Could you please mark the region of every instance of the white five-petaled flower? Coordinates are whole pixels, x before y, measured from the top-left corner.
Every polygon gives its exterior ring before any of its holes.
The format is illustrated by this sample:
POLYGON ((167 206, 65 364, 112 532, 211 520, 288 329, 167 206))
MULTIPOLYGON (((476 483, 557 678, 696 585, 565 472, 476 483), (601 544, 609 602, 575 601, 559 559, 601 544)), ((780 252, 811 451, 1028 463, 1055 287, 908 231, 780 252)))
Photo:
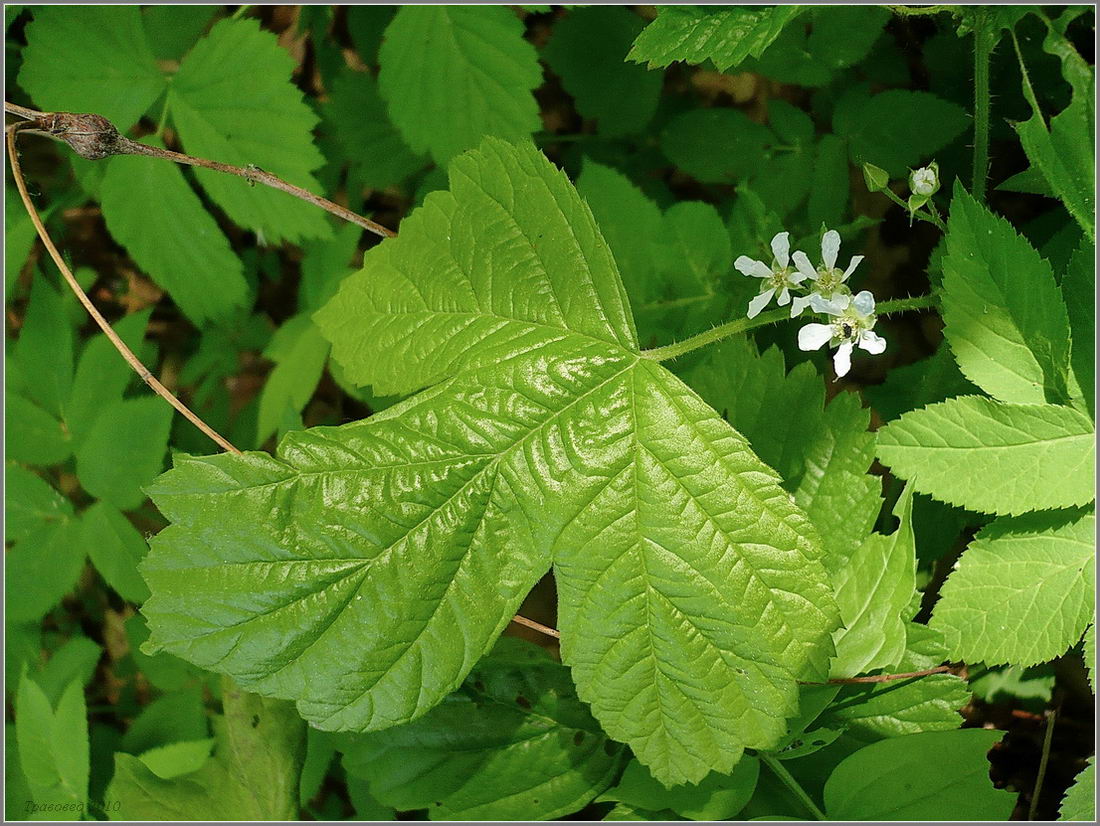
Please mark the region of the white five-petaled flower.
MULTIPOLYGON (((833 299, 837 294, 846 295, 848 290, 843 285, 865 256, 859 255, 852 258, 846 270, 842 271, 837 268, 836 264, 841 242, 839 232, 830 229, 824 235, 821 243, 822 265, 818 270, 814 269, 805 253, 797 250, 792 256, 794 264, 803 279, 808 279, 814 282, 814 294, 825 299, 833 299)), ((811 303, 812 296, 796 297, 792 303, 791 318, 796 317, 811 303)))
POLYGON ((774 260, 770 267, 762 262, 743 255, 737 258, 734 265, 737 270, 746 275, 764 279, 761 291, 748 305, 747 318, 753 318, 761 312, 775 294, 778 293, 777 302, 778 306, 784 306, 791 301, 789 289, 803 281, 807 277, 799 270, 792 270, 790 253, 789 232, 780 232, 773 237, 771 244, 774 260))
POLYGON ((827 342, 839 347, 833 357, 836 375, 841 378, 850 371, 852 349, 856 346, 872 354, 880 354, 886 349, 886 340, 871 331, 877 319, 874 314, 875 304, 872 294, 865 290, 853 296, 840 295, 828 300, 814 294, 811 299, 814 310, 826 313, 834 318, 829 324, 812 323, 803 326, 798 333, 798 344, 800 349, 806 351, 818 349, 827 342))

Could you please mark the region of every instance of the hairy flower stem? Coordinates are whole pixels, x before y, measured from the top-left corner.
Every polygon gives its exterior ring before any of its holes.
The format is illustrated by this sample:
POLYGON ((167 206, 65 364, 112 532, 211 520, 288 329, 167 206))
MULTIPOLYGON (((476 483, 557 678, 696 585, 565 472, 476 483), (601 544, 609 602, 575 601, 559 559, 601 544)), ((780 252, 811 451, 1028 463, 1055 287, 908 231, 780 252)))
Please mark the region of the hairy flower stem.
POLYGON ((991 55, 997 39, 997 33, 990 23, 988 11, 976 6, 974 57, 974 131, 972 181, 972 196, 982 205, 985 200, 985 192, 989 161, 989 137, 991 102, 989 86, 989 75, 991 55))
MULTIPOLYGON (((697 349, 747 331, 786 320, 790 318, 790 310, 784 307, 757 316, 753 319, 739 318, 716 327, 676 343, 643 351, 642 357, 656 361, 664 361, 676 358, 697 349)), ((884 302, 878 305, 875 311, 876 315, 886 315, 898 312, 933 308, 937 301, 932 295, 927 295, 884 302)))
POLYGON ((758 757, 775 775, 799 800, 817 820, 824 821, 828 819, 825 814, 816 804, 805 790, 776 757, 765 753, 759 753, 758 757))

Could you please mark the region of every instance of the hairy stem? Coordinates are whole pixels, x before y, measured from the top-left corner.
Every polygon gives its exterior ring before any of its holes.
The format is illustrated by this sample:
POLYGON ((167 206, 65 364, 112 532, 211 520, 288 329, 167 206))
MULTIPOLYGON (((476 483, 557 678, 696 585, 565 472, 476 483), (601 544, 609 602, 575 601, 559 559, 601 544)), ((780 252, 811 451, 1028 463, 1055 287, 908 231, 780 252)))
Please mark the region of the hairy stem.
POLYGON ((974 57, 974 132, 972 182, 972 194, 979 203, 984 203, 986 182, 989 163, 989 135, 991 100, 989 85, 989 72, 991 55, 997 39, 994 27, 990 25, 988 11, 976 6, 974 57))
MULTIPOLYGON (((946 227, 935 208, 930 198, 924 206, 928 207, 929 212, 923 212, 919 210, 912 212, 912 217, 935 225, 942 232, 946 232, 946 227)), ((907 211, 909 211, 909 205, 888 187, 880 191, 895 203, 907 211)))
MULTIPOLYGON (((744 318, 736 319, 676 343, 643 351, 642 357, 658 361, 664 361, 674 359, 692 351, 741 333, 788 319, 790 315, 789 308, 782 308, 761 314, 752 319, 744 318)), ((927 295, 883 302, 876 307, 876 315, 885 315, 905 311, 927 309, 935 306, 936 300, 932 295, 927 295)))
POLYGON ((817 820, 824 821, 828 819, 825 814, 816 804, 806 791, 782 764, 782 762, 773 756, 765 753, 761 753, 757 756, 776 776, 792 792, 814 817, 817 820))

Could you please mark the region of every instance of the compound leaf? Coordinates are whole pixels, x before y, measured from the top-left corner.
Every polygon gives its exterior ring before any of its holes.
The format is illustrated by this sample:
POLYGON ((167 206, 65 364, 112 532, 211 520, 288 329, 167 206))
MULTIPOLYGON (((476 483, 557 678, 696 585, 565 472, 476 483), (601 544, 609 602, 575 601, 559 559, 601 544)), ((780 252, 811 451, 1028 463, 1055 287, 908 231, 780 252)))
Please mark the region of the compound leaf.
POLYGON ((1027 666, 1057 658, 1075 644, 1093 618, 1095 555, 1095 517, 1091 514, 1068 519, 1064 514, 1033 514, 1015 519, 999 519, 982 530, 961 557, 957 567, 946 580, 929 625, 943 633, 952 659, 994 665, 1004 663, 1027 666))
MULTIPOLYGON (((325 162, 310 134, 318 119, 289 79, 294 63, 270 32, 262 31, 257 20, 221 20, 186 54, 172 83, 169 98, 170 114, 187 153, 237 166, 255 165, 307 190, 318 191, 318 184, 311 173, 325 162)), ((328 236, 329 232, 322 210, 284 193, 213 170, 195 169, 195 175, 211 198, 240 226, 259 232, 267 242, 328 236)))
POLYGON ((138 566, 147 551, 147 543, 141 534, 118 509, 101 500, 81 514, 83 544, 94 566, 108 584, 124 599, 139 604, 149 596, 148 588, 138 572, 138 566))
POLYGON ((439 165, 491 135, 512 140, 524 138, 540 127, 539 109, 531 91, 543 81, 535 48, 523 39, 523 25, 511 10, 502 6, 402 6, 386 29, 380 52, 379 91, 388 104, 390 117, 415 153, 429 153, 439 165))
POLYGON ((110 158, 99 192, 104 219, 113 237, 128 250, 140 267, 159 285, 165 289, 188 317, 199 326, 210 320, 225 319, 245 304, 248 290, 242 263, 232 250, 228 240, 185 179, 179 167, 163 160, 138 156, 110 158))
POLYGON ((1002 404, 983 397, 962 396, 907 413, 878 432, 878 457, 899 475, 911 481, 916 490, 948 503, 987 513, 1018 514, 1031 510, 1072 507, 1090 502, 1095 496, 1093 477, 1095 460, 1094 427, 1088 416, 1072 408, 1050 405, 1002 404))
POLYGON ((812 529, 744 439, 662 366, 641 357, 616 267, 589 211, 565 177, 535 150, 491 139, 450 165, 451 190, 434 192, 403 223, 400 236, 370 249, 360 270, 315 317, 351 380, 386 394, 433 387, 357 424, 290 433, 278 454, 184 458, 150 492, 172 525, 157 537, 143 569, 154 595, 145 605, 155 647, 233 675, 256 691, 296 699, 302 714, 320 729, 377 730, 420 717, 460 685, 552 561, 558 582, 563 659, 608 736, 629 744, 662 783, 683 783, 732 768, 745 747, 765 747, 779 739, 797 701, 796 679, 825 673, 836 616, 812 529))
POLYGON ((256 443, 259 447, 278 429, 280 418, 288 407, 296 413, 300 413, 309 401, 321 377, 329 352, 329 344, 308 316, 303 314, 290 318, 274 335, 263 355, 276 363, 265 384, 260 399, 256 443))
POLYGON ((86 709, 82 682, 76 680, 67 687, 56 707, 52 708, 49 699, 32 679, 24 674, 20 681, 16 701, 16 731, 20 762, 35 803, 45 811, 74 813, 76 820, 87 805, 89 773, 89 747, 86 709))
POLYGON ((964 375, 986 392, 1001 401, 1025 403, 1061 402, 1067 399, 1070 329, 1066 307, 1059 292, 1050 264, 1004 219, 992 214, 956 183, 946 238, 942 300, 945 336, 964 375))
POLYGON ((93 112, 108 118, 121 132, 126 132, 151 106, 166 87, 166 81, 156 64, 142 25, 141 12, 137 6, 57 6, 36 6, 33 21, 26 29, 27 47, 22 51, 23 63, 18 80, 40 109, 47 111, 93 112))
POLYGON ((799 6, 725 8, 721 7, 664 6, 659 8, 658 16, 638 37, 627 58, 637 62, 647 62, 649 68, 663 68, 678 60, 697 65, 710 60, 720 72, 725 72, 750 56, 759 57, 776 38, 787 24, 803 11, 799 6))

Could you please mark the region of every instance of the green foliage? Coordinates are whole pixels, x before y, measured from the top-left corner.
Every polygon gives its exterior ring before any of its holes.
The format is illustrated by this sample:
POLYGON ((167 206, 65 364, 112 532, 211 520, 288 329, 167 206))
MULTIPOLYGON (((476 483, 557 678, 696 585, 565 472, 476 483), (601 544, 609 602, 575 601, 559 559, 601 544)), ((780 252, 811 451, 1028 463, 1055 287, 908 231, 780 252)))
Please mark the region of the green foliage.
POLYGON ((19 85, 29 93, 37 106, 46 111, 94 112, 105 116, 122 131, 132 126, 164 92, 166 84, 143 32, 141 14, 137 6, 39 6, 34 9, 34 19, 27 29, 27 44, 19 77, 19 85))
POLYGON ((621 747, 609 740, 576 695, 566 669, 536 646, 503 637, 492 651, 474 667, 461 689, 414 723, 349 739, 342 764, 349 773, 367 779, 372 796, 381 803, 403 811, 426 809, 432 820, 520 820, 534 810, 547 820, 579 809, 609 784, 621 764, 621 747))
POLYGON ((1059 812, 1059 821, 1095 821, 1095 758, 1090 758, 1087 767, 1079 773, 1062 802, 1059 812))
POLYGON ((1010 793, 993 788, 988 779, 988 765, 984 755, 1001 736, 1000 732, 978 729, 930 732, 888 739, 863 748, 842 762, 829 778, 824 790, 825 808, 831 820, 922 820, 949 817, 953 819, 1007 819, 1014 805, 1010 793))
POLYGON ((643 27, 641 19, 624 8, 592 7, 574 11, 554 27, 554 34, 541 55, 548 65, 561 78, 565 87, 575 99, 577 108, 582 116, 595 119, 599 134, 609 137, 636 133, 644 129, 656 111, 662 83, 661 74, 649 72, 643 67, 623 62, 629 47, 643 27))
POLYGON ((834 616, 812 534, 771 475, 737 434, 664 369, 640 357, 613 260, 586 207, 566 180, 534 151, 491 141, 451 165, 451 191, 434 193, 405 221, 402 236, 372 250, 358 273, 316 317, 351 378, 385 394, 438 385, 364 423, 285 438, 279 460, 255 455, 184 459, 152 489, 155 500, 177 526, 159 536, 143 569, 155 595, 145 606, 157 645, 200 664, 226 670, 262 692, 297 698, 300 712, 322 728, 376 729, 420 716, 457 686, 552 561, 559 584, 563 658, 607 733, 628 743, 665 783, 698 780, 714 767, 731 768, 743 746, 766 747, 782 733, 781 714, 794 712, 794 676, 822 673, 834 616), (324 491, 340 476, 374 500, 373 512, 353 516, 358 492, 341 502, 324 491), (250 536, 223 533, 228 525, 255 522, 282 490, 285 524, 250 525, 250 536), (270 630, 272 642, 254 650, 232 642, 242 621, 270 630), (268 531, 294 531, 297 555, 271 559, 268 531), (718 486, 745 491, 734 512, 709 498, 718 486), (699 688, 689 696, 665 683, 668 667, 699 688), (431 600, 410 604, 397 598, 409 588, 432 589, 431 600), (179 600, 179 583, 203 580, 202 596, 179 600), (649 708, 661 737, 639 724, 638 702, 649 708), (398 494, 418 478, 428 483, 413 502, 398 494), (517 227, 516 235, 497 236, 485 230, 500 220, 517 227), (336 509, 362 527, 333 532, 336 509), (388 350, 386 361, 359 356, 366 344, 388 350), (278 583, 264 577, 273 564, 295 576, 278 583), (464 261, 492 261, 492 270, 466 273, 464 261), (381 600, 408 611, 381 615, 371 608, 381 600), (338 684, 352 685, 362 699, 348 705, 338 684), (408 668, 423 674, 414 689, 402 679, 408 668), (728 651, 717 671, 707 652, 728 651), (768 692, 769 703, 750 702, 748 692, 768 692), (775 611, 776 623, 760 626, 756 617, 775 611), (509 554, 492 553, 490 543, 508 542, 509 554), (682 435, 669 437, 666 421, 676 421, 682 435), (742 561, 735 569, 720 562, 726 554, 742 561), (743 525, 768 525, 750 538, 743 525), (768 586, 753 571, 768 567, 768 586), (696 732, 689 752, 686 724, 696 732), (195 562, 180 568, 181 551, 195 562))
POLYGON ((943 304, 945 335, 964 375, 987 393, 1002 401, 1028 404, 1065 401, 1070 337, 1069 321, 1049 264, 1003 219, 993 215, 956 184, 947 234, 947 255, 944 259, 943 304))
POLYGON ((1073 517, 1062 514, 1033 514, 1015 519, 998 519, 984 529, 969 547, 944 586, 930 625, 943 633, 953 659, 999 664, 1010 662, 1024 667, 1056 658, 1077 642, 1093 618, 1095 567, 1095 518, 1090 514, 1073 517))
POLYGON ((630 60, 648 63, 649 68, 665 67, 676 61, 698 64, 710 60, 721 73, 734 67, 750 55, 758 57, 775 39, 787 24, 803 10, 797 6, 737 8, 679 6, 660 7, 658 17, 638 37, 628 56, 630 60))
POLYGON ((745 756, 736 764, 728 775, 711 773, 696 785, 686 785, 667 788, 654 779, 644 766, 636 760, 631 761, 624 771, 618 785, 601 796, 600 801, 619 801, 618 809, 624 806, 637 810, 670 811, 690 820, 728 820, 734 818, 753 795, 760 771, 760 763, 755 757, 745 756))
POLYGON ((214 719, 214 753, 197 771, 181 771, 194 764, 196 755, 187 750, 209 748, 193 745, 173 754, 158 749, 156 756, 141 759, 121 752, 115 755, 115 774, 105 796, 119 805, 109 813, 114 820, 275 820, 296 818, 298 810, 298 780, 305 749, 305 726, 293 711, 293 705, 244 693, 225 680, 222 691, 224 715, 214 719))
POLYGON ((522 25, 508 8, 484 6, 409 6, 401 7, 387 28, 378 56, 382 67, 378 88, 387 103, 390 117, 415 153, 429 153, 440 165, 488 135, 514 140, 525 137, 539 127, 538 107, 531 93, 542 79, 535 49, 522 39, 522 25), (434 82, 424 83, 424 71, 430 72, 434 82))
POLYGON ((1090 418, 1072 408, 1051 405, 1005 404, 969 395, 945 401, 906 414, 879 431, 878 456, 919 491, 949 503, 988 513, 1018 514, 1031 510, 1069 507, 1086 504, 1094 498, 1093 478, 1095 461, 1094 430, 1090 418))
MULTIPOLYGON (((1009 747, 987 759, 998 731, 1031 724, 994 707, 1081 707, 1094 680, 1094 69, 1076 48, 1093 36, 1090 8, 712 7, 304 7, 290 15, 252 7, 7 7, 8 102, 107 115, 131 140, 274 173, 400 232, 384 240, 264 185, 147 156, 84 161, 61 142, 19 133, 23 174, 49 234, 93 302, 149 371, 232 444, 276 451, 210 456, 211 441, 149 392, 60 279, 11 182, 6 194, 7 818, 184 819, 1003 820, 1036 771, 1009 747), (829 316, 805 296, 828 289, 837 235, 840 273, 853 255, 866 258, 838 291, 877 296, 829 316), (933 163, 945 188, 923 195, 908 170, 933 163), (785 296, 773 289, 806 265, 822 267, 785 296), (971 47, 992 48, 989 96, 980 81, 984 62, 971 47), (840 341, 867 346, 849 370, 840 341), (516 611, 560 629, 524 629, 516 611)), ((1060 714, 1038 816, 1056 817, 1062 766, 1082 773, 1061 804, 1062 819, 1091 819, 1094 781, 1075 714, 1060 714)))
POLYGON ((87 716, 82 686, 78 680, 70 684, 55 707, 34 681, 25 675, 20 679, 16 702, 16 732, 19 762, 36 813, 47 813, 46 819, 78 819, 87 806, 88 796, 89 762, 87 716))
MULTIPOLYGON (((289 80, 293 62, 272 36, 250 20, 222 20, 184 57, 171 85, 167 105, 186 152, 237 166, 255 165, 307 190, 319 188, 311 173, 324 162, 309 133, 318 121, 289 80)), ((195 169, 195 176, 206 192, 238 225, 257 232, 269 242, 326 236, 328 232, 323 215, 313 207, 286 194, 206 169, 195 169)))
POLYGON ((905 90, 888 90, 871 96, 863 89, 856 88, 838 101, 833 116, 833 131, 847 140, 851 159, 854 164, 872 163, 884 169, 894 178, 905 176, 907 167, 916 166, 946 146, 967 128, 968 120, 965 111, 957 105, 926 92, 905 90))

